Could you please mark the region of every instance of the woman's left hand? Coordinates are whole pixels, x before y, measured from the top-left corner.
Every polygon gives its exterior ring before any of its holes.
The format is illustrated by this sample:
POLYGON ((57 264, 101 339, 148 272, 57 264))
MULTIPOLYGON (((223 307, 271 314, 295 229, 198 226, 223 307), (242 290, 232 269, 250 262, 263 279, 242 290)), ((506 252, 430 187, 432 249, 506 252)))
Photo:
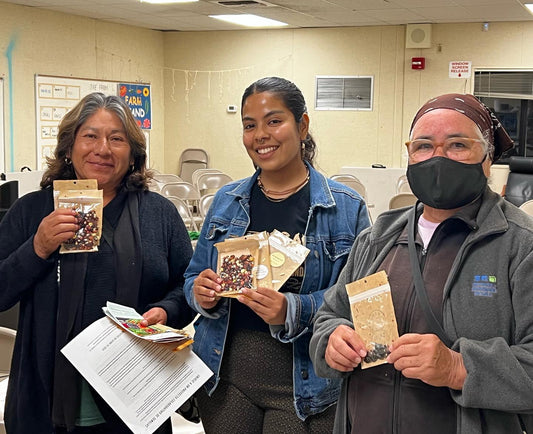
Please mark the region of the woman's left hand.
POLYGON ((162 308, 158 307, 154 307, 149 310, 142 315, 145 319, 141 321, 141 326, 145 327, 150 325, 157 324, 166 324, 167 320, 167 315, 166 311, 162 308))
POLYGON ((259 287, 255 290, 249 289, 242 289, 242 295, 238 296, 237 300, 251 308, 251 309, 269 325, 283 325, 285 321, 287 309, 287 300, 284 294, 269 288, 259 287))

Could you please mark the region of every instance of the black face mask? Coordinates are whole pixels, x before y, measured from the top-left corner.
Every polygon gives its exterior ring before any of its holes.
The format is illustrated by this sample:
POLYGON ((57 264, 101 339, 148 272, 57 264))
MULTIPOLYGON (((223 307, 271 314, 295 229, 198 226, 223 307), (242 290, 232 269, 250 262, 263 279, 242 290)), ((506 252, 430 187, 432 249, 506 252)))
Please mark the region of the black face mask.
POLYGON ((430 207, 438 209, 453 209, 461 207, 470 203, 480 196, 483 192, 487 183, 487 179, 483 171, 482 163, 466 164, 444 157, 433 157, 427 160, 407 166, 407 177, 412 191, 419 200, 430 207))

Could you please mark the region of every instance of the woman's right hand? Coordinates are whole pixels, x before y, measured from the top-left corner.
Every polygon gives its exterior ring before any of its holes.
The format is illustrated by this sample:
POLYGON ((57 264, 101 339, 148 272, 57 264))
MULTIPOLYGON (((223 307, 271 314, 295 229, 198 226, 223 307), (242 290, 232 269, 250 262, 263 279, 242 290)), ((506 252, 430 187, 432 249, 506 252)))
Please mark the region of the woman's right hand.
POLYGON ((194 280, 193 289, 194 295, 196 300, 203 309, 207 310, 215 307, 220 299, 218 295, 221 290, 220 284, 222 280, 212 269, 206 269, 199 274, 194 280))
POLYGON ((33 246, 36 254, 43 259, 47 259, 62 243, 72 238, 79 228, 74 210, 64 208, 55 210, 44 218, 41 222, 34 237, 33 246))
POLYGON ((350 372, 359 365, 367 353, 365 345, 360 336, 351 328, 345 325, 339 325, 331 334, 329 338, 325 354, 325 360, 330 367, 342 372, 350 372))

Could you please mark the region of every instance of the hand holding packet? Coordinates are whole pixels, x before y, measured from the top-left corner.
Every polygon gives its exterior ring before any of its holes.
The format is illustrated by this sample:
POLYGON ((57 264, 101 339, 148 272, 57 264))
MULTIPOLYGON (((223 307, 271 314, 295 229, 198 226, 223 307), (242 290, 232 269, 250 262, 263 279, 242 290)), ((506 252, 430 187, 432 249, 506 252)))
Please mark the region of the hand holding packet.
POLYGON ((370 275, 346 285, 346 290, 349 298, 352 318, 355 330, 363 340, 367 348, 367 355, 361 363, 361 368, 364 369, 386 363, 386 358, 389 353, 389 347, 398 336, 398 331, 389 282, 385 270, 380 272, 370 275))
POLYGON ((86 179, 82 180, 57 180, 53 182, 54 193, 53 193, 55 209, 61 208, 72 209, 75 213, 79 229, 72 239, 62 243, 59 253, 67 253, 90 252, 98 251, 98 246, 100 242, 102 231, 103 205, 103 191, 97 189, 97 181, 94 179, 86 179))
POLYGON ((275 229, 272 233, 262 232, 234 238, 229 238, 222 242, 215 244, 219 254, 217 264, 217 274, 223 279, 221 296, 230 297, 235 297, 242 293, 242 288, 256 289, 258 287, 264 287, 279 290, 283 285, 305 260, 309 250, 299 242, 275 229))

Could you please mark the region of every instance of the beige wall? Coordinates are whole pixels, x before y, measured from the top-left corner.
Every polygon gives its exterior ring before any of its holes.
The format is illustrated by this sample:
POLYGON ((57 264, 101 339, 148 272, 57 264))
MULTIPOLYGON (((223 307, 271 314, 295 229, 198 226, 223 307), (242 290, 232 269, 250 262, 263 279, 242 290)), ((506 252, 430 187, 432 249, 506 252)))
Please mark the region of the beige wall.
MULTIPOLYGON (((151 165, 164 172, 177 173, 179 154, 185 147, 203 147, 209 151, 212 166, 223 169, 235 178, 247 176, 254 169, 242 146, 240 115, 225 113, 228 105, 240 105, 240 98, 246 86, 262 76, 277 75, 293 80, 302 90, 308 103, 312 132, 318 144, 318 167, 330 176, 346 165, 363 166, 380 163, 390 167, 405 166, 403 143, 408 137, 409 123, 417 108, 430 97, 445 92, 472 92, 472 79, 448 79, 448 63, 454 60, 471 60, 474 68, 533 68, 533 23, 491 23, 489 32, 483 32, 480 23, 432 25, 432 49, 404 49, 404 26, 363 27, 359 28, 237 31, 217 32, 160 32, 113 24, 26 7, 0 3, 0 49, 4 55, 10 41, 14 41, 13 60, 14 129, 15 165, 17 169, 24 165, 35 167, 35 129, 34 74, 53 75, 120 81, 150 82, 152 86, 154 128, 151 133, 151 165), (374 75, 374 111, 314 111, 315 75, 374 75), (426 56, 426 70, 411 71, 410 58, 426 56)), ((4 97, 6 108, 11 89, 7 86, 7 57, 0 57, 0 75, 6 79, 4 97)), ((10 144, 9 114, 6 109, 6 145, 10 144)))
MULTIPOLYGON (((14 166, 16 171, 25 165, 35 169, 36 165, 35 103, 34 74, 130 82, 150 82, 155 95, 163 95, 163 34, 159 32, 101 22, 92 19, 46 11, 40 9, 0 3, 0 15, 2 24, 0 28, 0 76, 4 78, 6 165, 9 172, 11 142, 14 146, 14 166), (5 52, 12 43, 12 88, 8 82, 8 63, 5 52), (13 96, 13 133, 11 136, 9 112, 9 97, 13 96)), ((153 101, 152 117, 154 126, 151 136, 151 159, 160 162, 164 161, 163 135, 164 131, 164 112, 163 99, 157 96, 153 101)))
POLYGON ((397 145, 400 139, 401 101, 403 78, 404 28, 399 26, 337 29, 310 29, 298 30, 166 33, 165 38, 165 53, 166 59, 165 86, 167 91, 165 105, 166 129, 167 169, 177 168, 180 146, 205 147, 211 156, 211 165, 222 169, 237 178, 248 175, 253 167, 242 146, 240 115, 226 113, 227 104, 239 105, 244 88, 259 78, 270 75, 279 75, 295 81, 305 95, 311 120, 311 132, 318 144, 318 166, 327 173, 334 174, 344 164, 350 163, 367 165, 377 161, 390 166, 400 162, 400 149, 397 145), (374 111, 314 111, 315 75, 374 75, 374 111))
POLYGON ((279 75, 293 80, 301 89, 306 97, 311 121, 311 130, 319 146, 318 167, 330 175, 338 172, 342 166, 369 166, 373 163, 380 163, 390 167, 404 167, 406 163, 402 144, 408 139, 410 121, 420 105, 432 96, 448 92, 472 92, 472 79, 451 79, 448 73, 450 61, 471 60, 473 68, 533 68, 533 23, 491 23, 489 32, 482 32, 481 23, 433 25, 431 49, 404 49, 404 26, 261 31, 165 33, 165 62, 166 170, 177 171, 179 152, 185 147, 205 147, 211 155, 211 165, 223 169, 235 177, 244 177, 253 170, 240 141, 240 122, 238 114, 226 114, 225 109, 228 104, 240 104, 240 98, 245 87, 258 78, 269 75, 279 75), (374 108, 373 112, 357 111, 314 111, 315 75, 374 75, 374 108), (411 70, 411 57, 426 57, 426 70, 418 71, 411 70))

